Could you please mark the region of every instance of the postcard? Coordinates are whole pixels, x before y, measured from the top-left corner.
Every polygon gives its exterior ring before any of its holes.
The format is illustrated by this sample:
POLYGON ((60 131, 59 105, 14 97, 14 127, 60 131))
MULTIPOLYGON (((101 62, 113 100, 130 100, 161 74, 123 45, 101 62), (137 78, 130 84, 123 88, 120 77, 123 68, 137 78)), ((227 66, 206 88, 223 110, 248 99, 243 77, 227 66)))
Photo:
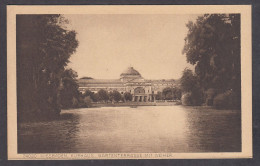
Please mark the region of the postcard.
POLYGON ((252 158, 252 66, 251 5, 245 5, 81 5, 77 6, 61 5, 52 6, 36 5, 9 5, 7 9, 7 74, 8 160, 39 160, 114 159, 196 159, 231 158, 252 158))

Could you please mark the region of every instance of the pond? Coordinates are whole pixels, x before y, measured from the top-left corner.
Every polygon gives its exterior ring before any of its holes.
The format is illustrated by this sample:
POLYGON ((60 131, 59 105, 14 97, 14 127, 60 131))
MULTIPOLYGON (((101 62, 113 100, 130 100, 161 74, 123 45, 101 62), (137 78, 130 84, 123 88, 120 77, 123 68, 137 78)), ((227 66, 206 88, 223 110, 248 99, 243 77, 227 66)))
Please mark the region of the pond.
POLYGON ((237 152, 241 151, 241 114, 240 110, 216 110, 211 108, 201 107, 190 107, 177 105, 175 106, 141 106, 136 108, 124 107, 85 108, 79 109, 63 110, 61 116, 58 120, 24 123, 18 124, 18 153, 121 153, 148 153, 177 152, 237 152))

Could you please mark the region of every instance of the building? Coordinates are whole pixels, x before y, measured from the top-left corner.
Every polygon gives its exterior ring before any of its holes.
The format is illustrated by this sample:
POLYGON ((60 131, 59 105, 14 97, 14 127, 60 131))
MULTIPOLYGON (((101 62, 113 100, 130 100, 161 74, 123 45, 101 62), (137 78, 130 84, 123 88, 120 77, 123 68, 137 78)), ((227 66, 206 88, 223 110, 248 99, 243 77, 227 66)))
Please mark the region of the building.
POLYGON ((97 92, 101 89, 107 90, 109 92, 115 90, 123 94, 126 92, 130 92, 133 96, 133 101, 141 102, 154 101, 155 97, 155 96, 158 92, 162 92, 163 89, 167 87, 176 87, 177 85, 177 81, 173 79, 153 80, 147 80, 143 78, 139 72, 132 67, 130 67, 120 75, 120 79, 79 79, 78 81, 79 87, 79 91, 83 93, 87 90, 89 90, 93 92, 97 92))

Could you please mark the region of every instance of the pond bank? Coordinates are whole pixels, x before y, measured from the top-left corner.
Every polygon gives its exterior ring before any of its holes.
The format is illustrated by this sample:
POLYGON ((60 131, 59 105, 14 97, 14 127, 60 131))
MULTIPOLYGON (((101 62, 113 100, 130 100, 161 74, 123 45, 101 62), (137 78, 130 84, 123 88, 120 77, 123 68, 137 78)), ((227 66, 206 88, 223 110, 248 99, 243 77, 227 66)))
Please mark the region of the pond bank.
POLYGON ((119 103, 92 103, 92 106, 90 107, 118 107, 131 106, 129 107, 136 106, 167 106, 178 105, 178 103, 174 102, 123 102, 119 103))

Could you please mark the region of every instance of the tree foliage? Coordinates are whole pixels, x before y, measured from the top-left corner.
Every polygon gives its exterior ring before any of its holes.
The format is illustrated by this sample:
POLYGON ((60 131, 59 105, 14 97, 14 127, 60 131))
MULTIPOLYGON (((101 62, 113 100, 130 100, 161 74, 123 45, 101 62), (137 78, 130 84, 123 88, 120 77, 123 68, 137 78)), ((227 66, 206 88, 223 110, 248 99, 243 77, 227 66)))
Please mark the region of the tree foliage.
POLYGON ((185 68, 182 74, 181 81, 180 79, 181 84, 181 88, 183 92, 190 92, 194 90, 194 89, 198 87, 195 86, 199 86, 196 84, 198 84, 196 76, 193 74, 192 70, 191 70, 187 68, 185 68))
POLYGON ((182 102, 184 103, 190 103, 186 105, 200 105, 203 103, 204 99, 204 97, 202 89, 201 89, 197 75, 193 73, 191 69, 186 68, 183 72, 180 82, 181 82, 181 86, 182 92, 186 95, 182 97, 182 99, 186 100, 182 102))
POLYGON ((83 102, 85 106, 90 107, 92 106, 92 98, 91 100, 90 96, 86 96, 88 97, 84 97, 83 102))
POLYGON ((197 83, 192 77, 191 72, 186 73, 187 82, 185 82, 183 78, 182 84, 185 91, 191 91, 192 85, 196 82, 195 87, 197 86, 205 91, 209 89, 213 89, 220 93, 224 93, 231 90, 234 95, 232 96, 238 98, 233 101, 238 101, 240 104, 241 90, 241 81, 240 58, 241 51, 240 46, 240 14, 206 14, 202 16, 197 18, 196 22, 189 22, 187 25, 188 33, 185 39, 185 45, 183 50, 183 54, 186 54, 187 61, 191 64, 195 65, 195 78, 197 78, 197 83))
POLYGON ((163 94, 165 99, 168 100, 172 100, 173 98, 173 93, 172 88, 168 87, 166 88, 164 88, 162 92, 162 94, 163 94))
POLYGON ((122 98, 121 94, 117 91, 115 90, 111 91, 113 92, 109 92, 108 96, 109 94, 109 99, 110 101, 114 101, 119 102, 122 98))
POLYGON ((129 92, 125 92, 124 95, 124 99, 127 101, 132 101, 133 95, 129 92))
POLYGON ((75 104, 73 105, 73 100, 75 102, 75 100, 79 100, 80 95, 78 89, 78 85, 76 81, 77 75, 77 73, 71 69, 66 69, 62 74, 62 85, 60 93, 60 101, 62 108, 70 108, 73 106, 75 107, 75 104))
POLYGON ((118 101, 122 100, 122 98, 121 94, 117 91, 113 91, 114 100, 117 102, 120 102, 118 101))
POLYGON ((108 92, 106 90, 102 89, 101 88, 98 92, 99 99, 102 101, 103 101, 107 102, 109 99, 108 92))
POLYGON ((87 89, 83 95, 85 96, 83 97, 85 97, 89 96, 93 101, 94 92, 93 92, 88 89, 87 89))
POLYGON ((195 71, 199 79, 201 85, 204 89, 213 88, 220 89, 224 91, 230 89, 240 89, 240 14, 231 14, 227 15, 223 14, 206 14, 206 15, 199 17, 195 23, 191 22, 187 24, 188 31, 188 35, 185 39, 185 45, 183 51, 187 58, 187 61, 195 66, 195 71))
POLYGON ((66 30, 65 25, 68 21, 60 15, 17 15, 17 69, 18 106, 19 112, 18 110, 19 117, 31 115, 37 113, 41 115, 52 115, 59 114, 60 110, 60 91, 63 83, 62 78, 64 74, 65 67, 69 61, 70 56, 75 52, 79 42, 76 39, 76 32, 74 31, 66 30))
POLYGON ((94 101, 92 102, 96 102, 100 101, 100 98, 98 93, 94 93, 92 98, 90 98, 94 101))
POLYGON ((164 96, 163 98, 167 100, 174 100, 179 99, 177 100, 181 99, 181 91, 180 89, 176 87, 172 88, 171 87, 167 87, 163 89, 162 94, 164 96))
POLYGON ((156 100, 164 100, 163 93, 162 92, 158 92, 155 97, 156 100))

